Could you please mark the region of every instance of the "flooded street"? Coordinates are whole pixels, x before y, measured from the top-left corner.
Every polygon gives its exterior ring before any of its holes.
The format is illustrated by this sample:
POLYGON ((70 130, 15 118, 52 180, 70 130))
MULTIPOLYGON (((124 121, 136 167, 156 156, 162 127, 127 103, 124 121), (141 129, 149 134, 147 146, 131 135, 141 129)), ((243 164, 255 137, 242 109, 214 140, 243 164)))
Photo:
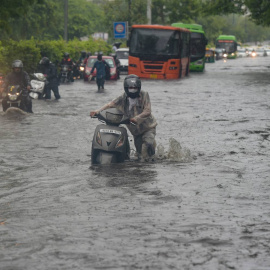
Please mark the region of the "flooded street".
MULTIPOLYGON (((108 166, 91 167, 91 142, 95 127, 100 122, 89 117, 90 110, 97 109, 123 92, 123 75, 118 82, 110 81, 105 84, 105 93, 97 93, 97 85, 80 81, 60 86, 61 101, 33 100, 33 115, 8 116, 0 113, 0 270, 33 270, 140 269, 223 270, 227 269, 246 270, 270 270, 270 264, 270 65, 270 57, 243 58, 207 64, 205 73, 191 73, 189 78, 174 81, 142 81, 142 89, 149 91, 152 104, 152 111, 158 122, 156 139, 159 149, 165 148, 165 156, 160 152, 156 162, 146 163, 130 162, 108 166), (169 157, 171 143, 175 139, 183 148, 178 150, 180 158, 169 157)), ((131 136, 131 149, 135 149, 131 136)))

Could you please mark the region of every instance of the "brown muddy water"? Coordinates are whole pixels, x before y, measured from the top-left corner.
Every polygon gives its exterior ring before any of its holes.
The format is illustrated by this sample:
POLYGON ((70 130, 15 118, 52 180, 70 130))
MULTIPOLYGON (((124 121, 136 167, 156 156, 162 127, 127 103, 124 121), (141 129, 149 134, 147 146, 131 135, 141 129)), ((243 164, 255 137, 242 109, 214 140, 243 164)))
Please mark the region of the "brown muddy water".
POLYGON ((270 56, 254 59, 246 58, 208 64, 204 73, 191 73, 189 78, 173 81, 142 81, 143 89, 149 91, 153 112, 158 122, 156 139, 159 147, 157 162, 146 163, 130 162, 111 166, 91 167, 91 142, 95 127, 99 122, 89 117, 89 111, 97 108, 123 92, 123 75, 118 82, 106 82, 105 93, 97 93, 96 85, 77 81, 72 84, 60 86, 61 100, 47 102, 40 100, 33 101, 34 115, 0 115, 0 270, 10 270, 139 269, 223 270, 227 269, 246 270, 270 270, 270 264, 270 101, 270 56))

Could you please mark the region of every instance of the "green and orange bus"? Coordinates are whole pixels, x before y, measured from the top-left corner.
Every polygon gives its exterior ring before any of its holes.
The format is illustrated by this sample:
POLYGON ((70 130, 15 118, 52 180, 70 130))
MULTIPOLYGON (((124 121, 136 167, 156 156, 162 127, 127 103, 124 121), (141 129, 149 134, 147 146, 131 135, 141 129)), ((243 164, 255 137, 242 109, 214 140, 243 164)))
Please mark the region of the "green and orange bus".
POLYGON ((236 37, 232 35, 220 35, 216 40, 216 48, 221 48, 226 50, 228 60, 229 59, 235 59, 237 56, 237 44, 236 37))
POLYGON ((171 26, 153 25, 132 25, 130 35, 127 44, 129 48, 129 60, 128 73, 137 75, 141 78, 158 79, 175 79, 189 75, 190 53, 190 31, 186 29, 171 26))

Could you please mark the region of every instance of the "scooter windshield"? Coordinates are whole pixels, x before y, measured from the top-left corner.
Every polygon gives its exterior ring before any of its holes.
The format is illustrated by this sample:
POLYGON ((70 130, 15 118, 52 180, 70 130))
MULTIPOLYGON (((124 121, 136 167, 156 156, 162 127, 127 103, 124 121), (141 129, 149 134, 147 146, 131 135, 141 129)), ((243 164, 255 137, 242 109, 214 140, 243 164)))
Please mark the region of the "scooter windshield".
POLYGON ((123 118, 123 114, 118 114, 112 113, 107 111, 106 114, 106 120, 111 123, 114 124, 120 124, 120 123, 123 118))

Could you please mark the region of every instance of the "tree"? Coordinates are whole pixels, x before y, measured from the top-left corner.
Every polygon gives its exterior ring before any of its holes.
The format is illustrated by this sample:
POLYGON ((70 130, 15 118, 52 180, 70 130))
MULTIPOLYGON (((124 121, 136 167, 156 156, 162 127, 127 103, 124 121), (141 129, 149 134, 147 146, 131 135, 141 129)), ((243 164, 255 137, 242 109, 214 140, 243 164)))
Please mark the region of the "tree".
POLYGON ((167 2, 166 7, 166 13, 168 14, 169 20, 170 23, 179 22, 190 23, 194 21, 199 14, 201 7, 201 3, 197 0, 180 0, 182 1, 176 0, 173 0, 169 1, 165 1, 167 2))
MULTIPOLYGON (((37 0, 30 0, 34 1, 31 7, 29 5, 27 12, 25 11, 24 16, 14 17, 14 16, 7 19, 8 28, 13 30, 8 32, 6 29, 0 33, 0 39, 3 40, 11 38, 15 40, 35 38, 41 40, 62 38, 64 33, 64 1, 46 0, 39 1, 37 0)), ((107 32, 104 23, 104 15, 103 10, 98 7, 97 5, 85 0, 69 0, 68 33, 68 38, 73 39, 74 37, 79 38, 83 36, 88 36, 97 31, 107 32)))
POLYGON ((248 16, 257 24, 268 26, 270 25, 270 0, 204 0, 203 5, 203 10, 205 14, 219 15, 230 14, 234 13, 237 14, 245 14, 248 16))
POLYGON ((11 29, 9 25, 9 19, 12 18, 20 17, 24 16, 27 12, 30 6, 37 2, 41 3, 45 0, 7 0, 5 1, 1 1, 0 16, 0 29, 3 31, 10 31, 11 29))

